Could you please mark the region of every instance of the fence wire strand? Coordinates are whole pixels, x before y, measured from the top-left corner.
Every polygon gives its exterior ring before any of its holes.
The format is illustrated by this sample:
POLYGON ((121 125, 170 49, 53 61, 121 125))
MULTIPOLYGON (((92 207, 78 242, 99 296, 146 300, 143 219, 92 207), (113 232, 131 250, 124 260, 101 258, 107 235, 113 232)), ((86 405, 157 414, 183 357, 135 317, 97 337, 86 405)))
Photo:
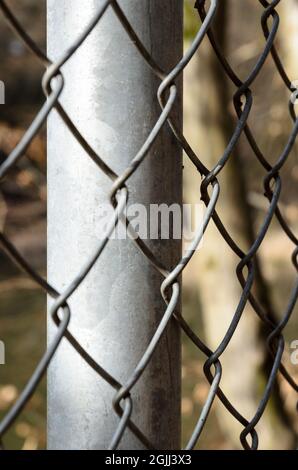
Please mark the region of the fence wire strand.
POLYGON ((62 292, 57 292, 22 256, 4 233, 0 232, 0 240, 2 247, 17 265, 54 300, 49 313, 57 327, 56 334, 19 397, 0 423, 0 438, 3 446, 3 438, 34 393, 64 337, 90 367, 115 390, 112 406, 119 417, 119 422, 110 443, 110 449, 117 449, 127 428, 150 450, 155 446, 138 427, 132 419, 133 401, 131 392, 152 359, 154 352, 170 321, 175 319, 191 342, 205 355, 204 373, 210 385, 208 395, 186 447, 187 451, 196 447, 216 396, 228 411, 242 426, 240 439, 244 449, 258 449, 258 439, 256 426, 265 412, 278 372, 282 376, 297 393, 298 386, 282 362, 284 347, 283 331, 290 319, 298 298, 298 277, 280 321, 273 321, 271 313, 266 311, 252 290, 255 274, 255 258, 274 217, 293 246, 292 264, 298 273, 298 239, 286 221, 279 206, 282 180, 280 172, 287 161, 296 139, 298 131, 298 121, 293 102, 289 103, 289 112, 294 124, 283 151, 271 166, 259 146, 249 125, 249 119, 253 101, 252 86, 270 55, 286 88, 292 92, 292 86, 275 45, 275 41, 279 26, 279 16, 275 8, 281 0, 268 1, 258 0, 264 9, 261 20, 265 43, 262 51, 246 79, 242 81, 223 54, 212 32, 212 26, 220 0, 198 0, 195 5, 198 15, 198 32, 186 53, 172 70, 166 71, 157 63, 141 41, 116 0, 107 0, 102 3, 96 15, 80 34, 75 42, 56 62, 52 62, 27 33, 4 0, 0 0, 0 9, 13 30, 45 68, 42 84, 46 100, 20 141, 0 167, 1 181, 24 155, 27 148, 45 123, 50 113, 55 109, 71 133, 93 161, 111 180, 110 200, 115 210, 104 237, 95 251, 69 286, 62 292), (128 196, 127 182, 147 156, 164 125, 169 125, 178 145, 182 148, 201 176, 200 196, 206 206, 205 218, 196 230, 196 237, 191 246, 174 269, 170 272, 150 250, 144 241, 139 238, 127 220, 127 227, 140 251, 164 278, 161 289, 165 304, 165 309, 160 323, 142 357, 125 383, 119 383, 112 374, 95 361, 67 329, 72 315, 67 301, 86 277, 104 250, 114 229, 120 221, 125 219, 124 210, 128 196), (157 96, 161 109, 160 116, 140 150, 122 174, 116 174, 92 147, 76 127, 59 100, 65 85, 61 68, 81 46, 100 21, 108 9, 112 9, 139 53, 160 81, 157 96), (175 83, 199 49, 203 39, 208 38, 224 72, 236 89, 233 99, 237 120, 234 131, 226 148, 214 167, 209 170, 204 163, 204 158, 199 157, 172 120, 170 114, 176 100, 178 91, 175 83), (192 258, 205 232, 212 220, 220 235, 239 259, 235 273, 242 287, 242 294, 229 326, 216 350, 212 351, 193 330, 182 315, 176 311, 180 295, 179 277, 192 258), (244 417, 234 406, 221 388, 222 366, 220 361, 236 330, 247 303, 250 303, 255 313, 270 331, 267 342, 272 358, 271 370, 257 409, 253 417, 244 417), (260 228, 250 249, 244 252, 222 221, 216 209, 220 188, 218 177, 224 170, 242 133, 244 134, 255 157, 267 173, 264 179, 264 194, 268 201, 268 207, 260 228))

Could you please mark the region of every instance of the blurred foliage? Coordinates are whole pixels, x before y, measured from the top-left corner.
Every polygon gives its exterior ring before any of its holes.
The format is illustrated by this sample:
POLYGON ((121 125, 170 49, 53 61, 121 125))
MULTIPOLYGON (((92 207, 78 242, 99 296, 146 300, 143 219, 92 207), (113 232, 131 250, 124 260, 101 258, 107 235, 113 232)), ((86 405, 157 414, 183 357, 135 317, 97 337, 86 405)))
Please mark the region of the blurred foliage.
POLYGON ((193 0, 187 0, 186 2, 185 0, 184 13, 184 40, 186 41, 190 41, 195 35, 196 34, 200 24, 200 22, 198 14, 194 8, 195 1, 193 0))

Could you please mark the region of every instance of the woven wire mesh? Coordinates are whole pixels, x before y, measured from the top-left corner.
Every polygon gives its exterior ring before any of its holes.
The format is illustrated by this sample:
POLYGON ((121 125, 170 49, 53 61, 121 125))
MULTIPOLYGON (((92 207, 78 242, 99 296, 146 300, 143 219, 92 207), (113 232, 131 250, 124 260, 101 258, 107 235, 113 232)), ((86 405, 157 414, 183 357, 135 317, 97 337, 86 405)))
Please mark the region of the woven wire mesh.
POLYGON ((56 108, 65 125, 99 168, 110 178, 112 185, 110 197, 114 210, 108 229, 98 248, 73 282, 62 292, 58 292, 24 259, 4 233, 0 233, 1 245, 17 265, 55 301, 51 307, 50 314, 57 327, 56 334, 19 397, 0 423, 0 433, 1 441, 34 393, 63 338, 67 340, 93 370, 115 389, 115 396, 111 404, 120 419, 110 444, 110 449, 117 449, 127 428, 138 438, 145 447, 152 449, 153 445, 132 419, 133 400, 131 393, 150 361, 154 360, 153 354, 170 321, 176 321, 192 343, 205 355, 204 373, 210 385, 209 393, 185 449, 193 449, 197 444, 216 396, 230 414, 243 428, 240 437, 243 449, 258 449, 258 437, 256 426, 263 416, 279 372, 297 393, 298 386, 282 362, 285 345, 283 331, 291 318, 298 296, 298 280, 294 285, 286 307, 280 320, 275 322, 252 291, 255 274, 255 257, 274 217, 294 247, 291 262, 298 272, 298 239, 286 221, 279 206, 282 181, 280 172, 287 161, 296 139, 298 126, 294 105, 290 100, 289 111, 294 124, 283 151, 278 157, 274 165, 270 164, 260 149, 248 122, 253 101, 252 87, 270 54, 286 88, 293 93, 292 83, 286 72, 274 43, 279 25, 279 16, 275 8, 281 1, 258 0, 264 9, 261 21, 265 41, 263 49, 246 80, 242 81, 222 53, 212 31, 212 26, 220 0, 198 0, 195 5, 198 14, 198 32, 191 45, 179 63, 171 71, 163 71, 142 43, 116 0, 105 0, 88 26, 81 33, 71 48, 64 53, 58 62, 53 63, 26 32, 5 2, 0 0, 0 9, 15 32, 46 69, 42 82, 44 92, 47 99, 20 141, 0 167, 1 181, 24 155, 27 148, 45 123, 49 114, 56 108), (168 124, 176 140, 201 175, 200 196, 206 206, 205 218, 197 229, 197 235, 192 247, 171 272, 156 258, 127 222, 130 233, 141 252, 164 278, 161 290, 165 303, 165 310, 160 323, 142 357, 125 383, 120 383, 87 353, 68 330, 71 312, 67 302, 69 298, 86 277, 105 248, 116 225, 125 217, 124 210, 128 194, 126 183, 148 155, 150 147, 165 124, 168 124), (112 9, 141 56, 161 82, 156 94, 162 110, 160 116, 138 155, 133 159, 129 167, 120 175, 114 173, 93 149, 77 129, 59 101, 65 83, 60 70, 82 44, 97 25, 108 9, 112 9), (236 88, 233 101, 238 120, 232 136, 223 154, 212 169, 207 168, 171 119, 170 114, 177 97, 177 88, 175 84, 207 36, 224 72, 236 88), (225 241, 240 260, 235 273, 242 287, 242 294, 229 326, 216 350, 212 351, 196 334, 180 313, 175 310, 179 301, 180 291, 179 277, 186 266, 190 262, 203 235, 212 220, 225 241), (225 226, 216 210, 220 189, 218 176, 223 172, 239 139, 244 134, 255 156, 266 172, 264 180, 264 195, 268 200, 268 207, 254 242, 248 251, 244 252, 225 226), (272 357, 272 367, 260 401, 253 417, 244 417, 234 406, 221 388, 222 366, 220 361, 236 330, 247 303, 250 303, 259 319, 271 331, 266 342, 272 357))

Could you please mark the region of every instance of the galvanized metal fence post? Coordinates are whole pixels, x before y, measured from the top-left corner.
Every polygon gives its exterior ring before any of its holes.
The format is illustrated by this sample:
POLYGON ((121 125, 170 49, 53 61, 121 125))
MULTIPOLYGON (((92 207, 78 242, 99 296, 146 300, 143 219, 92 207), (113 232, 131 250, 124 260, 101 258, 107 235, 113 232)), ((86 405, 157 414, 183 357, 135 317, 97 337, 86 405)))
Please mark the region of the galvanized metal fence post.
MULTIPOLYGON (((158 81, 127 35, 111 7, 107 11, 96 27, 70 60, 62 68, 65 84, 61 102, 86 140, 117 174, 121 174, 141 147, 160 114, 157 97, 158 81)), ((69 329, 88 353, 121 383, 125 381, 141 357, 155 331, 165 309, 165 304, 160 293, 162 279, 131 240, 110 240, 91 272, 70 299, 71 317, 69 329)), ((102 226, 102 209, 109 201, 111 182, 85 153, 56 113, 51 113, 48 125, 48 280, 60 293, 69 284, 98 245, 102 226)), ((49 368, 48 377, 48 448, 53 449, 104 449, 108 447, 119 419, 112 406, 114 391, 64 339, 49 368)), ((180 331, 173 320, 157 348, 153 360, 132 392, 133 408, 133 420, 159 449, 180 448, 180 331)), ((124 0, 119 2, 137 33, 158 63, 166 70, 170 70, 182 54, 182 17, 183 3, 179 0, 124 0)), ((181 203, 181 152, 166 124, 149 155, 128 182, 129 203, 160 204, 181 203)), ((56 61, 65 49, 69 47, 103 2, 103 0, 48 0, 48 56, 56 61)), ((170 269, 180 258, 180 241, 149 241, 149 246, 170 269)), ((141 449, 142 445, 130 430, 126 430, 119 448, 141 449)), ((172 117, 181 125, 181 96, 177 101, 172 117)), ((57 329, 49 318, 49 339, 57 329)))

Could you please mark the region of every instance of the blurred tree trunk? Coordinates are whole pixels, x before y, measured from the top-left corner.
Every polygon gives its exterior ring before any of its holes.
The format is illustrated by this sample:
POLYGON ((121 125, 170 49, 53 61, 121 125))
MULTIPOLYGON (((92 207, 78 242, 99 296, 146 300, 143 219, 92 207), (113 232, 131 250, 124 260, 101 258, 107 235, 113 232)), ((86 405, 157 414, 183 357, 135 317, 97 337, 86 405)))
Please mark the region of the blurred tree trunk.
POLYGON ((280 3, 279 10, 281 19, 280 26, 280 33, 279 38, 281 42, 283 62, 285 66, 288 75, 293 81, 298 79, 297 53, 298 37, 298 0, 287 0, 286 2, 284 1, 280 3))
MULTIPOLYGON (((219 159, 232 135, 235 124, 230 115, 231 92, 222 68, 210 46, 209 41, 205 40, 196 56, 185 73, 186 134, 205 165, 211 169, 219 159)), ((235 270, 239 260, 225 243, 212 222, 205 235, 202 247, 195 259, 195 270, 198 274, 195 281, 199 283, 206 339, 209 346, 215 349, 222 339, 230 323, 241 296, 242 291, 235 270)), ((255 413, 267 379, 264 364, 266 349, 261 333, 260 321, 248 304, 233 338, 221 359, 223 366, 222 387, 232 402, 247 419, 251 419, 255 413)), ((246 199, 245 180, 241 167, 238 146, 219 178, 221 186, 221 194, 217 208, 220 216, 233 237, 244 250, 248 249, 254 237, 251 213, 246 199)), ((257 428, 260 439, 260 449, 285 449, 293 447, 293 437, 288 428, 281 405, 278 398, 271 401, 269 406, 257 428)), ((222 405, 218 405, 219 422, 234 448, 240 447, 239 434, 242 428, 225 410, 222 405)), ((220 4, 213 30, 223 51, 227 49, 228 13, 228 0, 220 4)), ((186 184, 189 194, 185 196, 193 202, 198 202, 198 177, 193 168, 189 170, 186 166, 186 184)), ((257 288, 258 294, 266 308, 271 308, 265 283, 259 270, 257 278, 257 288)))

